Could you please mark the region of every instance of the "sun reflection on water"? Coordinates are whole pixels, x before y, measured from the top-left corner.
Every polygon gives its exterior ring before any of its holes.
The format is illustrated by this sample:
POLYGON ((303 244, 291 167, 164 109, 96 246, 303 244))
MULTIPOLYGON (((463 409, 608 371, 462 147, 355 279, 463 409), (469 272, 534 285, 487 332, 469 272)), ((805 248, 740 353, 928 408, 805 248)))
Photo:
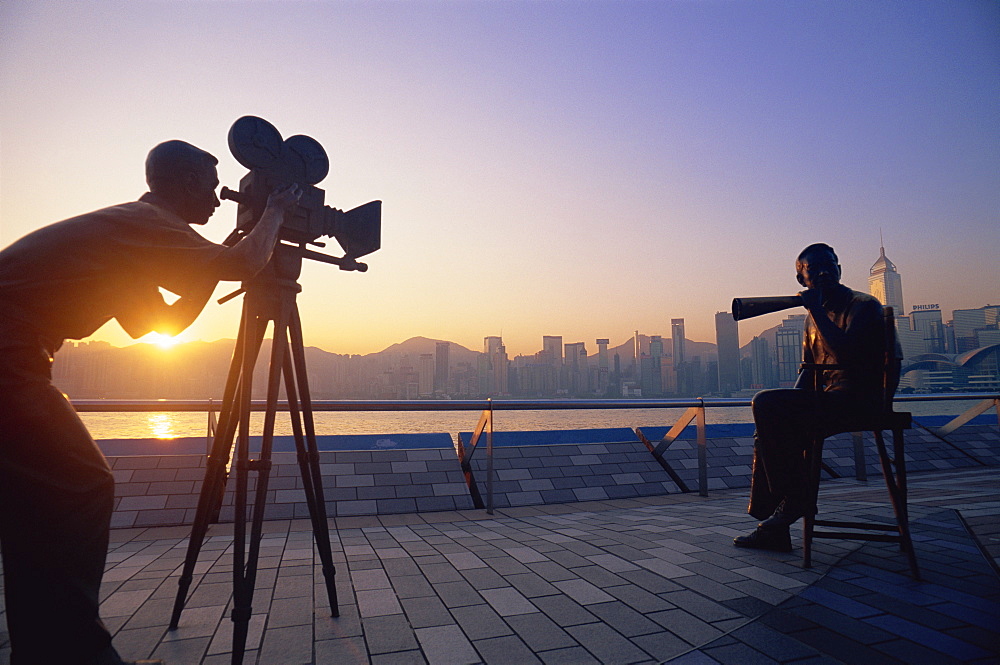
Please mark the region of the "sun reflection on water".
POLYGON ((175 438, 179 435, 175 430, 175 422, 172 414, 166 413, 152 413, 147 416, 148 426, 153 438, 162 439, 171 439, 175 438))

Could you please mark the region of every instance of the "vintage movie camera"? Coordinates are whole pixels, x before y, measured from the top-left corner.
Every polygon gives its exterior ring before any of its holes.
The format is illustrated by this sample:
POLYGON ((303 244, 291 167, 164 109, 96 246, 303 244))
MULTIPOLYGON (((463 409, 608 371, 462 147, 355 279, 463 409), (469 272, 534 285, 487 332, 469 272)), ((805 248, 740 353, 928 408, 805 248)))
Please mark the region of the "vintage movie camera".
POLYGON ((273 191, 296 183, 302 191, 302 197, 292 211, 287 212, 280 234, 280 240, 302 246, 308 244, 323 247, 320 237, 335 238, 345 253, 342 259, 303 249, 302 256, 339 265, 342 270, 366 270, 368 266, 355 260, 380 249, 381 201, 376 200, 345 212, 324 204, 325 191, 315 186, 329 173, 329 160, 323 147, 313 138, 303 135, 295 135, 283 140, 277 129, 263 118, 244 115, 233 124, 228 135, 229 148, 239 163, 251 171, 240 180, 239 192, 223 187, 220 192, 220 199, 238 202, 237 228, 224 243, 230 246, 251 230, 260 218, 273 191))

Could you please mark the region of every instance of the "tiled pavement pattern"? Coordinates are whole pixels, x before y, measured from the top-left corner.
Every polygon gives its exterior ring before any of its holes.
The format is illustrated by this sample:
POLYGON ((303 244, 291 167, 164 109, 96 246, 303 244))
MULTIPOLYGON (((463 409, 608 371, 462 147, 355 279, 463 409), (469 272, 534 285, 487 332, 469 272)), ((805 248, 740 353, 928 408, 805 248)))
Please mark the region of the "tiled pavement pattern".
MULTIPOLYGON (((309 524, 304 520, 266 521, 247 662, 263 665, 327 664, 596 663, 996 663, 1000 657, 1000 580, 962 524, 988 525, 977 533, 985 548, 995 547, 1000 510, 996 469, 925 473, 911 477, 911 512, 924 583, 905 576, 906 561, 895 549, 877 544, 818 541, 814 548, 816 567, 803 571, 798 548, 793 554, 761 553, 732 548, 731 537, 750 528, 743 491, 714 491, 709 499, 690 494, 505 509, 490 517, 481 510, 339 518, 334 532, 341 617, 330 618, 309 524)), ((188 532, 182 527, 114 530, 101 610, 121 651, 129 657, 161 656, 171 665, 229 663, 231 527, 214 526, 202 550, 193 591, 177 632, 165 631, 188 532)), ((824 514, 888 516, 881 477, 866 484, 847 479, 824 483, 821 500, 824 514)), ((0 637, 0 664, 9 660, 5 636, 0 637)))

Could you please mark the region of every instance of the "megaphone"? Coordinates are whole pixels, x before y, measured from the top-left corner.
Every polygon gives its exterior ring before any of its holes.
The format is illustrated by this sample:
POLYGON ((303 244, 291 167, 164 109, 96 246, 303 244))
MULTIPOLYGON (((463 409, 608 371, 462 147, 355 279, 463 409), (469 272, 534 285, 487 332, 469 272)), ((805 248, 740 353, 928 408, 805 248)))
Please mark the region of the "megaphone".
POLYGON ((756 297, 746 298, 733 298, 731 309, 734 320, 738 321, 803 305, 803 300, 800 294, 789 296, 756 297))

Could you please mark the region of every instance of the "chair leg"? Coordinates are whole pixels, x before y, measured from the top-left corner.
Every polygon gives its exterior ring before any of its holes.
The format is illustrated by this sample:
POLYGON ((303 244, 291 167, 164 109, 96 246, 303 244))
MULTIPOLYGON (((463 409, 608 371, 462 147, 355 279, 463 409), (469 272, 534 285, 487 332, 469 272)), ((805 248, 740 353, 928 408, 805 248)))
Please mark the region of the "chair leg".
POLYGON ((815 526, 815 515, 813 511, 818 503, 819 484, 821 475, 823 439, 816 439, 810 442, 810 446, 805 456, 809 483, 808 488, 808 494, 807 511, 803 518, 803 568, 812 568, 811 551, 815 526))
POLYGON ((907 555, 913 579, 919 580, 919 570, 909 527, 906 478, 904 441, 902 430, 893 430, 893 438, 894 456, 890 458, 886 449, 883 435, 881 431, 874 432, 877 448, 883 471, 884 478, 893 508, 900 540, 900 549, 907 555))
POLYGON ((913 545, 909 521, 907 480, 906 469, 904 431, 896 428, 893 432, 893 440, 896 475, 896 483, 899 490, 899 494, 901 513, 901 521, 899 522, 901 541, 908 558, 913 578, 920 581, 920 575, 915 550, 913 545))

